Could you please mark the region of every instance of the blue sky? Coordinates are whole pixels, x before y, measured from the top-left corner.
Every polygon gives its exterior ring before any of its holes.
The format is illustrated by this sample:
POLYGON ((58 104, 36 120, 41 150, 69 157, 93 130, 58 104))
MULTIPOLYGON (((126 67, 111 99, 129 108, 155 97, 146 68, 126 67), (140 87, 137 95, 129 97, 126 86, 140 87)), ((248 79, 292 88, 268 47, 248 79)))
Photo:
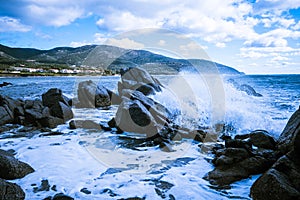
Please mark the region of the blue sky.
MULTIPOLYGON (((60 46, 71 46, 75 47, 87 44, 104 44, 107 40, 114 41, 114 45, 121 44, 115 38, 121 34, 138 29, 153 28, 166 29, 188 37, 192 42, 181 48, 194 48, 195 43, 205 51, 212 60, 231 66, 241 71, 252 74, 300 73, 300 0, 204 0, 200 1, 160 0, 116 0, 112 1, 101 0, 7 0, 0 3, 0 44, 16 47, 29 47, 43 49, 48 49, 60 46)), ((142 40, 136 41, 132 38, 123 37, 121 41, 131 48, 141 48, 146 47, 142 40)), ((168 41, 156 35, 162 50, 168 41)))

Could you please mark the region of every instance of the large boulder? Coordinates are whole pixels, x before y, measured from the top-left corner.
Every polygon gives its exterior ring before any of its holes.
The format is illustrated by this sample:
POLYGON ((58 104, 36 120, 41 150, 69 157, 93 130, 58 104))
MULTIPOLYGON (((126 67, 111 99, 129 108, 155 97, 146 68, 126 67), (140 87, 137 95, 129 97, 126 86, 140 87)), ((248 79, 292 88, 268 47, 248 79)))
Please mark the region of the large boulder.
POLYGON ((61 102, 68 106, 71 106, 71 102, 70 101, 67 97, 63 95, 61 90, 56 88, 50 88, 46 93, 42 94, 42 101, 44 106, 51 107, 54 105, 59 104, 57 103, 61 102))
POLYGON ((262 130, 257 130, 252 132, 251 132, 249 136, 250 137, 250 141, 252 144, 253 145, 260 148, 269 149, 275 149, 276 147, 276 142, 274 138, 266 131, 262 130))
POLYGON ((25 199, 25 194, 21 187, 14 183, 11 183, 4 180, 0 178, 0 199, 5 200, 21 200, 25 199))
POLYGON ((0 151, 0 178, 12 180, 13 179, 23 178, 25 176, 35 171, 34 170, 30 165, 18 160, 8 153, 7 153, 4 151, 0 151))
MULTIPOLYGON (((285 199, 288 200, 300 200, 300 187, 299 183, 300 181, 299 165, 297 169, 292 169, 287 168, 284 170, 280 169, 280 171, 275 167, 270 169, 265 173, 258 179, 254 183, 251 188, 251 195, 254 200, 262 200, 266 199, 279 200, 285 199), (291 172, 292 170, 294 174, 291 178, 291 172), (293 181, 298 183, 297 185, 293 184, 293 181), (284 171, 287 169, 288 173, 284 171)), ((282 167, 288 167, 290 164, 288 160, 288 163, 282 163, 282 167)), ((286 157, 280 159, 287 161, 286 157)), ((278 163, 275 164, 278 165, 278 163)))
POLYGON ((145 134, 150 137, 158 133, 163 127, 168 125, 170 116, 170 113, 165 107, 146 96, 142 93, 138 91, 124 90, 123 93, 122 102, 119 107, 116 114, 115 118, 116 126, 120 129, 127 132, 133 132, 138 133, 145 134))
POLYGON ((137 67, 133 68, 130 68, 125 70, 121 70, 121 82, 118 83, 118 91, 120 95, 124 89, 136 90, 141 92, 145 95, 155 94, 156 92, 160 92, 162 86, 160 82, 155 78, 150 75, 147 71, 141 68, 137 67))
POLYGON ((106 107, 111 105, 120 103, 120 99, 118 95, 107 89, 103 86, 102 85, 98 85, 92 81, 90 80, 88 81, 84 81, 79 83, 77 92, 78 94, 78 99, 79 103, 75 106, 79 107, 88 108, 106 107))
POLYGON ((18 100, 15 100, 11 98, 6 96, 0 95, 0 125, 3 125, 9 123, 14 123, 15 119, 15 109, 21 106, 22 105, 22 101, 18 100))
POLYGON ((300 137, 300 113, 299 108, 291 117, 288 122, 279 139, 278 150, 282 156, 275 162, 271 168, 258 179, 254 183, 251 188, 251 195, 255 200, 272 199, 276 200, 283 199, 300 199, 300 159, 299 155, 300 143, 299 139, 300 137))
POLYGON ((299 133, 300 131, 300 106, 297 111, 292 115, 288 121, 288 122, 280 136, 278 140, 278 149, 282 152, 280 153, 285 154, 287 153, 293 149, 293 145, 296 137, 299 133))

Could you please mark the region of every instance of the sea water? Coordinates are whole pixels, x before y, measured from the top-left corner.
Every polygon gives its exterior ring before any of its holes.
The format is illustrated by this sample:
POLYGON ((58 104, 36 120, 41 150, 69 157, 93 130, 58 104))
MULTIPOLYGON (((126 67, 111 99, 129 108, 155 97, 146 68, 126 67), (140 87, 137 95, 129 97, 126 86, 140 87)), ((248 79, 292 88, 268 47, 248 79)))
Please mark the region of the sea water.
MULTIPOLYGON (((12 181, 21 186, 26 194, 26 199, 42 199, 60 192, 64 193, 78 199, 118 199, 132 197, 144 197, 148 199, 212 199, 249 199, 250 188, 253 182, 257 179, 258 175, 249 178, 232 184, 230 188, 215 188, 201 177, 214 168, 208 161, 212 156, 201 150, 197 143, 187 140, 172 144, 173 152, 164 152, 157 147, 146 147, 134 149, 124 147, 118 135, 108 132, 82 129, 70 130, 67 123, 54 129, 64 133, 63 135, 42 137, 38 134, 32 138, 9 138, 0 140, 0 149, 13 149, 17 152, 16 157, 21 160, 28 163, 34 168, 35 172, 21 179, 12 181), (56 185, 49 191, 34 192, 33 188, 41 183, 43 179, 48 179, 50 186, 56 185), (87 189, 91 194, 80 192, 83 188, 87 189)), ((217 85, 225 92, 219 109, 224 110, 221 121, 230 127, 227 133, 231 135, 248 133, 257 129, 265 129, 277 138, 280 134, 292 113, 298 109, 300 100, 300 75, 241 75, 243 76, 222 77, 222 85, 217 85), (239 90, 226 80, 233 79, 240 84, 247 84, 253 87, 262 97, 251 96, 239 90)), ((214 97, 205 80, 197 75, 182 72, 179 76, 156 76, 165 86, 162 93, 151 97, 163 104, 172 112, 176 114, 176 123, 189 128, 199 128, 213 125, 212 117, 214 97)), ((41 98, 41 94, 52 88, 60 88, 66 96, 71 98, 76 96, 76 85, 81 81, 90 79, 116 92, 116 86, 121 77, 115 76, 107 76, 105 77, 33 77, 1 78, 0 82, 12 82, 12 86, 0 88, 0 94, 15 98, 30 99, 41 98)), ((101 123, 105 123, 115 115, 117 107, 113 105, 110 110, 92 109, 73 109, 76 119, 88 119, 101 123)))

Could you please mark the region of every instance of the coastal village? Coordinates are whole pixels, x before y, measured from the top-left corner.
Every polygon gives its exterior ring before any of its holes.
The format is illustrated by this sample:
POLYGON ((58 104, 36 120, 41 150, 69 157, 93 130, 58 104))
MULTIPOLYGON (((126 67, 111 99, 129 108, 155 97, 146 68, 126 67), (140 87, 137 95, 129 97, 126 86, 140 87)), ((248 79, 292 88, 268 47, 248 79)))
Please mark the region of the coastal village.
POLYGON ((38 63, 34 61, 36 60, 28 60, 24 63, 16 63, 12 65, 2 65, 0 69, 0 75, 3 76, 70 76, 74 75, 78 76, 91 75, 99 76, 114 75, 118 74, 118 71, 114 70, 106 69, 104 69, 100 67, 93 67, 84 65, 78 66, 74 65, 58 64, 48 64, 38 63))

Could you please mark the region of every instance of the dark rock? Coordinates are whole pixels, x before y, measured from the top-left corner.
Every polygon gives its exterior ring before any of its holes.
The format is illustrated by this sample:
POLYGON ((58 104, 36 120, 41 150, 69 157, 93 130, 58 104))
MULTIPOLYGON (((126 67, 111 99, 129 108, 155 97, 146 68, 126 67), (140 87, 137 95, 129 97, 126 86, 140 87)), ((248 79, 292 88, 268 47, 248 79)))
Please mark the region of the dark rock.
POLYGON ((278 147, 279 148, 281 157, 277 160, 271 168, 258 179, 254 183, 251 188, 251 196, 255 199, 259 200, 268 199, 300 199, 300 161, 299 152, 300 118, 300 113, 299 108, 291 117, 281 135, 280 135, 278 147))
POLYGON ((147 97, 142 93, 138 91, 127 90, 123 90, 122 102, 118 108, 115 118, 116 126, 124 131, 130 132, 134 132, 138 133, 147 134, 148 137, 157 134, 163 127, 168 125, 170 121, 169 119, 171 114, 165 107, 158 103, 147 97))
POLYGON ((17 107, 21 106, 23 102, 19 100, 15 100, 6 96, 0 95, 0 125, 3 125, 9 123, 13 123, 15 118, 14 111, 17 107))
POLYGON ((70 130, 71 129, 81 128, 88 129, 93 129, 100 130, 102 129, 100 125, 97 123, 91 120, 71 120, 69 123, 70 130))
POLYGON ((64 122, 69 120, 73 118, 73 113, 71 107, 61 102, 57 102, 59 103, 53 105, 53 106, 50 107, 50 112, 51 116, 52 116, 63 119, 64 121, 64 122))
POLYGON ((260 148, 271 149, 275 149, 276 147, 276 143, 275 139, 271 136, 270 136, 268 132, 263 130, 257 130, 250 133, 250 142, 255 146, 260 148))
POLYGON ((124 89, 136 90, 141 92, 145 95, 155 94, 155 92, 160 92, 161 90, 161 86, 162 86, 157 79, 153 78, 147 71, 141 68, 137 67, 133 68, 131 68, 124 70, 122 70, 121 77, 122 82, 120 83, 119 81, 118 86, 118 90, 120 95, 124 89))
POLYGON ((110 95, 108 91, 105 87, 98 85, 92 81, 90 80, 88 81, 80 82, 78 86, 78 91, 77 89, 79 104, 77 105, 78 107, 89 108, 102 107, 106 107, 111 105, 111 100, 110 95))
POLYGON ((79 191, 85 194, 91 194, 91 190, 90 192, 87 188, 83 188, 79 191))
POLYGON ((59 193, 55 195, 52 200, 73 200, 75 199, 71 197, 62 193, 59 193))
POLYGON ((12 156, 7 154, 2 152, 0 152, 0 178, 2 178, 10 180, 15 179, 22 178, 28 174, 34 172, 34 170, 32 167, 25 163, 18 160, 12 156))
POLYGON ((35 193, 43 191, 50 191, 50 187, 51 187, 48 180, 42 180, 41 183, 42 184, 38 187, 34 187, 33 189, 34 194, 35 193))
POLYGON ((237 140, 244 140, 249 138, 250 136, 250 134, 245 134, 241 135, 235 135, 234 139, 237 140))
POLYGON ((280 153, 285 154, 287 153, 293 149, 293 146, 296 136, 299 135, 300 129, 300 106, 297 111, 291 116, 288 122, 280 136, 278 140, 278 149, 282 152, 280 153))
POLYGON ((261 94, 256 92, 253 87, 250 87, 252 86, 246 84, 242 84, 238 89, 245 92, 249 95, 251 96, 262 97, 262 96, 261 94))
POLYGON ((72 106, 70 105, 69 104, 69 99, 63 95, 61 90, 56 88, 50 88, 46 93, 42 94, 42 101, 44 106, 51 107, 54 105, 59 104, 57 103, 61 102, 68 106, 72 106))
POLYGON ((7 110, 7 107, 0 106, 0 125, 3 125, 8 123, 12 123, 14 120, 13 116, 12 115, 10 110, 7 110))
POLYGON ((262 200, 266 199, 279 200, 285 199, 286 200, 299 200, 300 198, 300 192, 293 187, 290 183, 286 176, 282 173, 275 169, 271 169, 263 175, 258 179, 254 183, 251 188, 251 197, 256 200, 262 200))
POLYGON ((225 147, 228 148, 232 147, 233 148, 243 148, 249 151, 249 153, 252 149, 252 144, 248 141, 241 140, 235 139, 227 139, 229 140, 225 140, 225 147))
POLYGON ((8 82, 2 82, 4 83, 0 83, 0 87, 6 87, 4 86, 14 85, 12 83, 8 82))
POLYGON ((54 128, 59 125, 64 123, 64 120, 60 118, 56 117, 51 116, 44 118, 40 120, 39 121, 40 125, 44 127, 54 128))
POLYGON ((14 183, 11 183, 4 180, 0 178, 0 199, 5 200, 21 200, 25 199, 25 194, 21 187, 14 183))

